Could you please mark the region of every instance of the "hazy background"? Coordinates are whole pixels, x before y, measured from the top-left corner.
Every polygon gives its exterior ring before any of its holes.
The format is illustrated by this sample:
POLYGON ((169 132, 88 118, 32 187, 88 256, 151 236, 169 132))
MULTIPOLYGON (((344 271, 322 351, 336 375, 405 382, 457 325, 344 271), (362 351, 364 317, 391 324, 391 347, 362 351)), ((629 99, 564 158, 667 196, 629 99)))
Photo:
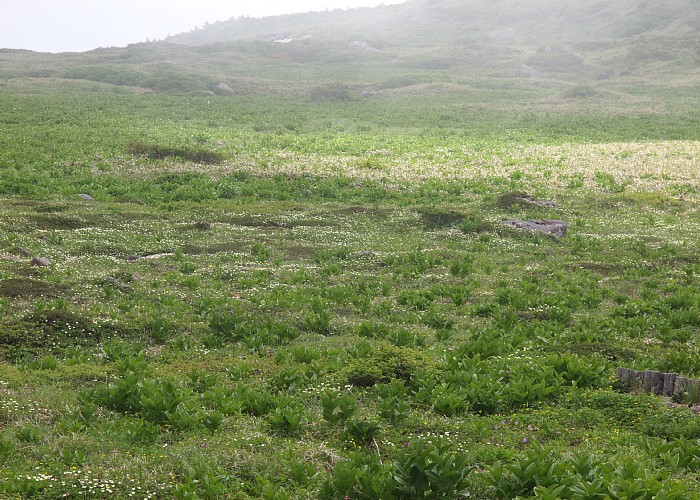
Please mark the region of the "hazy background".
POLYGON ((308 11, 402 3, 406 0, 257 0, 253 2, 216 0, 2 0, 2 14, 0 18, 0 48, 26 49, 45 52, 85 51, 100 47, 125 46, 131 43, 163 38, 200 27, 205 24, 240 16, 260 17, 308 11))

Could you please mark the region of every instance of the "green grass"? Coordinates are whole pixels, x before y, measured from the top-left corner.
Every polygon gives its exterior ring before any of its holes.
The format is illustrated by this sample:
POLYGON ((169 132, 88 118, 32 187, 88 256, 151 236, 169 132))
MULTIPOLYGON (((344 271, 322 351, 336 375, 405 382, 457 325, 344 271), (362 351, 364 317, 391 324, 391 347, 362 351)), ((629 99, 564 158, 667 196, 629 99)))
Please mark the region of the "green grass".
POLYGON ((525 84, 475 91, 472 97, 383 93, 368 101, 251 96, 232 99, 140 93, 121 87, 40 79, 3 82, 0 92, 0 471, 0 496, 11 498, 103 497, 130 498, 450 498, 467 491, 475 498, 625 497, 624 493, 673 498, 698 498, 700 420, 687 408, 669 408, 661 397, 628 392, 615 381, 616 366, 671 371, 699 379, 700 294, 698 261, 699 201, 697 119, 678 104, 688 97, 668 97, 663 107, 645 101, 619 102, 596 90, 597 107, 579 99, 591 97, 587 88, 537 89, 525 84), (565 239, 519 232, 500 223, 512 219, 563 219, 571 225, 565 239), (550 209, 522 203, 521 193, 558 204, 550 209), (50 267, 35 267, 22 251, 51 260, 50 267))

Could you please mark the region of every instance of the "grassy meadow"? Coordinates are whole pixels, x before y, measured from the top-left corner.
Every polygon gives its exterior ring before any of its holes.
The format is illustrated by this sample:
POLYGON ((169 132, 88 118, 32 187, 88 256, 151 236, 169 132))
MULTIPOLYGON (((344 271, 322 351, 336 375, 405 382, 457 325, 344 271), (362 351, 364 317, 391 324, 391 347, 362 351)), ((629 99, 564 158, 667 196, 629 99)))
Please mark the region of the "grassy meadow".
POLYGON ((687 407, 700 402, 700 394, 682 394, 673 401, 623 386, 614 374, 617 367, 673 372, 700 379, 700 141, 694 94, 616 81, 605 86, 550 85, 523 78, 486 86, 475 77, 457 90, 446 83, 381 90, 366 98, 348 94, 213 96, 158 94, 137 88, 55 78, 0 79, 0 498, 301 498, 636 498, 681 499, 700 498, 700 418, 687 407), (563 239, 503 226, 505 219, 559 219, 570 224, 563 239), (556 203, 555 208, 526 204, 521 193, 556 203), (33 256, 50 260, 49 266, 32 266, 33 256))

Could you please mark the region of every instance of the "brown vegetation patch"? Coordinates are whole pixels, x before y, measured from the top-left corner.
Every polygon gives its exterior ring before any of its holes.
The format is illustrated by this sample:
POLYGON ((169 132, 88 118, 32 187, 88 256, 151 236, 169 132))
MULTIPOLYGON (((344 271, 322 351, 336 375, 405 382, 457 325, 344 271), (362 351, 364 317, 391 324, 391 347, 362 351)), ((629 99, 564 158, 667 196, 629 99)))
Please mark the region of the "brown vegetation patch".
POLYGON ((302 245, 288 245, 285 249, 288 260, 313 260, 315 256, 318 251, 318 248, 302 245))
POLYGON ((55 213, 64 211, 68 209, 68 205, 62 204, 38 204, 32 208, 37 212, 42 213, 55 213))
POLYGON ((75 217, 71 217, 62 215, 32 215, 28 219, 35 224, 38 230, 71 230, 84 228, 92 225, 83 219, 75 217))
POLYGON ((427 229, 437 229, 447 227, 455 227, 459 225, 465 217, 465 215, 455 210, 432 208, 425 208, 418 211, 423 223, 427 229))
POLYGON ((25 297, 35 297, 39 296, 50 297, 57 297, 61 292, 65 292, 68 288, 63 285, 47 283, 39 280, 18 278, 11 278, 0 281, 0 296, 12 298, 25 297))
POLYGON ((217 164, 223 162, 225 158, 221 153, 189 146, 172 146, 141 142, 142 141, 134 141, 127 144, 126 149, 128 153, 154 160, 170 158, 175 158, 201 164, 217 164))
POLYGON ((583 269, 603 275, 603 276, 618 275, 624 272, 627 268, 623 265, 617 264, 610 264, 595 262, 577 262, 576 264, 568 266, 575 269, 583 269))
POLYGON ((374 217, 381 218, 386 218, 388 215, 388 211, 382 209, 372 208, 356 205, 348 207, 329 212, 329 216, 340 215, 348 216, 363 215, 370 215, 374 217))

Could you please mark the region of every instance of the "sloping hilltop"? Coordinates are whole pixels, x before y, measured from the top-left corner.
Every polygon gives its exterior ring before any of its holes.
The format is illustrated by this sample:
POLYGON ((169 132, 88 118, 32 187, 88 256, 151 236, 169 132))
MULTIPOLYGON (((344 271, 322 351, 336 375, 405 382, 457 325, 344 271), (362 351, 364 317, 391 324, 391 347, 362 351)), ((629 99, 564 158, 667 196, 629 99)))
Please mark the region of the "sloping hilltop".
POLYGON ((54 77, 88 80, 169 92, 213 92, 238 95, 269 93, 343 98, 373 92, 401 89, 432 92, 420 86, 439 82, 443 92, 466 93, 485 78, 494 85, 509 86, 523 79, 537 85, 585 84, 616 91, 629 80, 644 84, 655 93, 654 83, 685 87, 690 93, 698 78, 700 16, 692 0, 678 0, 663 3, 638 0, 611 2, 588 2, 541 0, 536 2, 494 1, 413 0, 397 5, 281 16, 260 19, 240 18, 217 23, 158 42, 135 44, 125 48, 103 48, 80 54, 45 55, 22 51, 0 52, 0 77, 54 77))
POLYGON ((400 6, 223 22, 162 42, 71 55, 0 51, 0 498, 458 498, 700 498, 700 399, 700 153, 696 57, 688 30, 698 18, 688 2, 586 2, 408 2, 400 6), (670 391, 656 383, 675 373, 670 391))

